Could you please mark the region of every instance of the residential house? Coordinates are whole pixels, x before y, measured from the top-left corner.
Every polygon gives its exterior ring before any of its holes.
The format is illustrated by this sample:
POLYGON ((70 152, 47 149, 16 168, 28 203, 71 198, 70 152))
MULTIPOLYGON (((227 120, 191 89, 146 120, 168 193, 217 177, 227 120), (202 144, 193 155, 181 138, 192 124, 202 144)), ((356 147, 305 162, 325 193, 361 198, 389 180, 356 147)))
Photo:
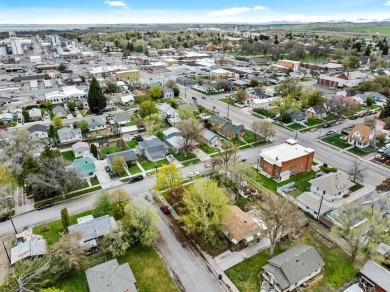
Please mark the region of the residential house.
POLYGON ((360 64, 363 65, 369 65, 371 60, 370 57, 370 56, 361 55, 360 58, 360 64))
POLYGON ((271 99, 267 98, 257 98, 253 99, 249 99, 249 107, 253 109, 258 108, 263 108, 265 109, 269 107, 271 99))
POLYGON ((106 123, 104 119, 100 117, 95 117, 87 119, 88 127, 89 132, 96 131, 102 130, 107 128, 106 123))
POLYGON ((40 109, 38 108, 33 108, 28 111, 28 112, 30 119, 30 121, 38 121, 42 119, 42 114, 40 109))
POLYGON ((17 245, 11 249, 11 265, 13 265, 19 261, 25 259, 27 259, 33 257, 40 257, 46 255, 47 251, 47 248, 46 241, 38 236, 38 237, 27 240, 23 242, 17 243, 17 245))
POLYGON ((83 178, 90 178, 94 176, 95 174, 96 168, 95 164, 91 158, 89 157, 79 157, 73 161, 73 166, 76 171, 78 171, 83 178))
POLYGON ((136 153, 141 156, 145 156, 151 161, 157 161, 165 158, 166 154, 170 153, 167 150, 165 145, 161 140, 154 136, 151 137, 145 138, 144 137, 144 141, 138 143, 137 147, 136 148, 136 153))
POLYGON ((229 240, 229 241, 237 247, 244 246, 257 239, 261 237, 261 229, 259 224, 258 224, 249 216, 237 206, 233 205, 230 208, 230 215, 224 218, 222 222, 221 230, 229 240))
POLYGON ((346 173, 339 171, 336 172, 332 172, 311 180, 309 181, 311 184, 310 191, 316 195, 330 202, 342 198, 350 192, 350 188, 356 184, 349 180, 349 176, 346 173))
POLYGON ((121 103, 124 105, 134 105, 135 102, 134 97, 132 94, 128 94, 130 95, 123 96, 119 99, 121 99, 121 103))
POLYGON ((122 157, 124 160, 128 165, 132 164, 136 164, 137 157, 136 153, 132 150, 125 150, 123 151, 117 152, 110 154, 107 155, 107 161, 110 166, 112 166, 114 161, 114 158, 117 157, 122 157))
POLYGON ((66 117, 67 116, 67 112, 65 108, 63 106, 59 106, 59 105, 55 107, 54 107, 52 111, 54 116, 62 117, 66 117))
POLYGON ((196 80, 185 77, 178 77, 176 80, 177 83, 183 86, 190 86, 198 84, 198 82, 196 80))
POLYGON ((90 148, 88 143, 86 142, 82 142, 80 141, 72 145, 72 150, 74 154, 75 158, 76 157, 88 156, 90 153, 90 148))
POLYGON ((30 136, 34 138, 41 139, 48 138, 48 136, 47 127, 43 125, 39 124, 36 124, 32 126, 28 128, 27 127, 27 132, 28 130, 30 136))
POLYGON ((95 266, 86 270, 86 275, 88 286, 88 292, 137 292, 136 280, 132 271, 128 263, 127 262, 119 266, 117 259, 113 259, 111 260, 95 266))
MULTIPOLYGON (((163 132, 163 140, 167 145, 170 148, 176 153, 177 153, 182 149, 183 145, 183 140, 181 132, 176 128, 172 127, 164 131, 163 132)), ((194 145, 191 146, 195 146, 196 143, 190 143, 194 145)))
POLYGON ((46 89, 51 89, 53 88, 53 84, 52 84, 51 80, 43 80, 45 90, 46 89))
POLYGON ((322 198, 312 192, 306 192, 308 191, 304 192, 296 198, 297 204, 303 211, 315 218, 321 217, 335 208, 326 200, 322 200, 322 198))
POLYGON ((171 88, 165 87, 163 89, 163 98, 166 99, 174 98, 174 92, 171 88))
POLYGON ((309 280, 320 274, 325 264, 321 257, 314 247, 302 244, 293 247, 273 258, 269 260, 267 264, 261 268, 264 270, 262 274, 263 280, 261 287, 261 291, 267 292, 276 291, 280 292, 293 291, 309 280))
POLYGON ((201 134, 200 141, 205 144, 211 147, 219 147, 222 143, 220 136, 219 136, 213 132, 207 129, 204 129, 201 134))
POLYGON ((14 118, 17 118, 17 122, 19 123, 22 123, 23 119, 23 110, 18 108, 17 108, 13 110, 12 113, 14 118))
POLYGON ((260 151, 259 167, 263 172, 279 181, 288 180, 292 176, 298 173, 311 170, 315 152, 313 149, 299 145, 297 141, 289 138, 286 143, 263 149, 260 151))
POLYGON ((376 133, 375 129, 370 128, 370 127, 363 124, 356 124, 354 128, 351 130, 349 135, 348 136, 348 144, 349 144, 358 148, 362 149, 370 146, 375 147, 376 143, 376 133))
POLYGON ((0 116, 0 122, 4 125, 8 124, 13 122, 13 119, 14 117, 12 113, 1 113, 0 116))
POLYGON ((372 97, 373 98, 375 102, 384 102, 388 99, 383 94, 376 92, 363 92, 365 93, 358 94, 356 95, 357 101, 361 104, 365 104, 368 97, 372 97))
POLYGON ((114 218, 108 215, 100 216, 102 217, 94 218, 91 214, 77 219, 78 223, 70 226, 67 229, 69 233, 74 232, 78 232, 82 235, 78 243, 82 246, 86 246, 91 248, 95 248, 102 243, 105 235, 111 231, 117 228, 117 224, 114 218))
POLYGON ((180 115, 178 111, 173 108, 168 104, 166 103, 164 103, 157 106, 158 109, 160 114, 162 114, 168 121, 168 123, 174 126, 181 121, 180 115))
POLYGON ((303 112, 299 110, 289 109, 285 112, 290 116, 292 124, 293 123, 306 123, 307 121, 307 115, 303 112))
POLYGON ((322 119, 326 117, 327 117, 327 110, 324 105, 316 105, 311 107, 310 107, 305 111, 307 116, 310 120, 310 118, 322 119))
POLYGON ((208 120, 211 123, 213 130, 223 135, 229 139, 238 139, 244 136, 245 134, 245 127, 242 125, 236 125, 234 124, 230 121, 222 117, 215 115, 210 117, 208 120))
POLYGON ((361 269, 359 275, 359 284, 363 289, 364 291, 383 292, 390 291, 390 271, 380 265, 372 260, 368 260, 365 265, 361 269))
POLYGON ((119 112, 114 114, 114 121, 115 121, 117 125, 122 126, 120 127, 124 126, 129 123, 131 119, 130 114, 129 112, 119 112))
POLYGON ((79 141, 83 138, 82 137, 81 129, 78 128, 74 129, 67 127, 66 127, 59 129, 57 132, 60 142, 61 143, 66 143, 79 141))

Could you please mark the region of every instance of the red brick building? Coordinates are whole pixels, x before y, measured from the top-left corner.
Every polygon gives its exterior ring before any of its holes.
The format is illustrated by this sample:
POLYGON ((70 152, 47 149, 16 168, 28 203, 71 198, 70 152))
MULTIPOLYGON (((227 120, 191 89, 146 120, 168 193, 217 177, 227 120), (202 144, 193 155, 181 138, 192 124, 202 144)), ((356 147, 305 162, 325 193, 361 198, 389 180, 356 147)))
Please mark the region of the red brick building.
POLYGON ((313 149, 304 147, 298 144, 298 142, 292 139, 289 139, 283 144, 261 150, 259 161, 259 167, 266 173, 278 180, 283 181, 298 173, 311 170, 315 152, 313 149))

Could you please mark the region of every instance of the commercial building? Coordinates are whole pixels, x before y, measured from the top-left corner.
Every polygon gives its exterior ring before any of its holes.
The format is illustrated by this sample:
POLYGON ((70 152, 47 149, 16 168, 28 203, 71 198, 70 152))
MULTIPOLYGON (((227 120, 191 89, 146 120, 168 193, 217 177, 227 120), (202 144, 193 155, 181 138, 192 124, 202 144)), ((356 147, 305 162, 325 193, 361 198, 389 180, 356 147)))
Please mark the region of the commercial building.
POLYGON ((287 60, 278 60, 277 64, 273 64, 272 67, 273 69, 288 70, 294 70, 292 71, 297 72, 300 70, 301 62, 297 61, 287 60))
POLYGON ((139 70, 122 70, 124 71, 119 71, 115 72, 116 80, 116 81, 131 80, 137 80, 140 78, 140 74, 139 70))

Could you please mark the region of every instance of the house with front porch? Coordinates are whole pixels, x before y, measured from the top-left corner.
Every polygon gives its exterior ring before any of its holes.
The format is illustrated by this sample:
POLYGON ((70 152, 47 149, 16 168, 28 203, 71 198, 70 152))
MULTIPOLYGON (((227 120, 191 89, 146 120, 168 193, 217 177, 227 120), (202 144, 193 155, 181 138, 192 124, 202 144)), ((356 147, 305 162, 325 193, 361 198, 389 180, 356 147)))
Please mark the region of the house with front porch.
POLYGON ((165 87, 164 87, 162 91, 163 91, 163 98, 166 99, 174 98, 174 92, 171 88, 165 87))
POLYGON ((285 112, 288 113, 286 114, 290 116, 292 124, 293 123, 306 123, 307 121, 307 115, 303 112, 299 110, 289 109, 285 112))
POLYGON ((213 130, 221 134, 229 139, 238 139, 244 136, 245 134, 245 127, 241 124, 242 125, 237 125, 233 123, 227 119, 216 115, 212 116, 211 116, 208 120, 212 126, 213 130))
POLYGON ((146 138, 144 138, 144 141, 138 143, 137 147, 136 148, 136 154, 141 156, 145 156, 150 161, 156 161, 164 159, 167 153, 168 154, 169 153, 167 149, 166 150, 166 146, 161 140, 154 136, 146 138))
POLYGON ((375 147, 376 143, 376 134, 375 129, 370 128, 370 127, 363 124, 356 124, 354 128, 351 130, 349 135, 348 136, 348 144, 349 144, 357 148, 358 148, 362 149, 370 146, 375 147))
POLYGON ((321 119, 327 117, 327 110, 324 105, 314 105, 316 106, 309 107, 305 112, 308 118, 314 118, 321 119))

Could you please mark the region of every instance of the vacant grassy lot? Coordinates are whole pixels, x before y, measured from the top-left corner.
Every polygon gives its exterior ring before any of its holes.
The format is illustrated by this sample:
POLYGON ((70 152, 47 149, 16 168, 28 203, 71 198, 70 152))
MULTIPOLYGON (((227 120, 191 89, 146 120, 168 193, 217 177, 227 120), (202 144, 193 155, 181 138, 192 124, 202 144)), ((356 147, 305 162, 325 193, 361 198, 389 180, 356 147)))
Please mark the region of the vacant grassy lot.
POLYGON ((256 141, 256 137, 255 137, 254 133, 248 130, 245 130, 245 134, 244 139, 247 143, 251 143, 256 141))
POLYGON ((234 101, 229 97, 225 97, 225 98, 218 99, 221 101, 227 103, 231 105, 234 105, 234 101))
POLYGON ((70 161, 74 161, 75 159, 75 157, 73 151, 67 151, 65 152, 61 152, 61 156, 66 160, 70 161))
POLYGON ((134 164, 136 165, 131 165, 128 169, 128 171, 132 174, 136 174, 141 172, 140 167, 139 169, 138 165, 134 164))
POLYGON ((213 147, 211 147, 205 144, 203 144, 199 146, 200 149, 207 154, 209 154, 213 153, 218 152, 218 149, 213 147))
POLYGON ((110 154, 118 152, 125 150, 127 150, 127 148, 123 148, 115 144, 112 145, 103 147, 101 150, 102 154, 107 155, 105 154, 110 154))
POLYGON ((339 134, 334 134, 336 135, 331 135, 323 137, 321 140, 325 142, 335 146, 343 149, 352 146, 347 143, 347 140, 340 139, 341 137, 345 137, 345 135, 339 134))

